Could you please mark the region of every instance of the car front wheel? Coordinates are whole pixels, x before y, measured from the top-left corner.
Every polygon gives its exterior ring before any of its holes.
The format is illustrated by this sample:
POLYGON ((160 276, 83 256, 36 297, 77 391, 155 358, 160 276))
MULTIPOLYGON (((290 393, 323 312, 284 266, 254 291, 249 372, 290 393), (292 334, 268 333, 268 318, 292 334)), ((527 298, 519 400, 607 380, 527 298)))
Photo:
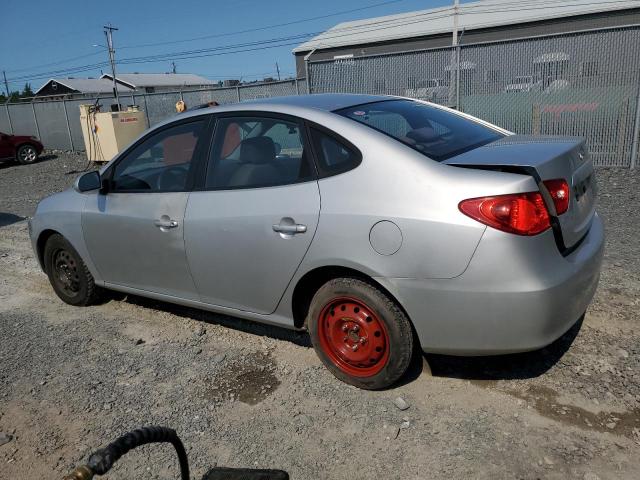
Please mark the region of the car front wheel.
POLYGON ((47 275, 54 290, 58 297, 66 303, 76 306, 86 306, 96 303, 99 298, 99 289, 95 284, 93 277, 81 257, 69 242, 62 235, 54 234, 47 241, 44 251, 44 262, 47 275))
POLYGON ((16 155, 17 161, 21 164, 30 164, 35 162, 38 158, 38 154, 36 148, 31 145, 27 144, 19 147, 16 155))
POLYGON ((356 278, 337 278, 326 283, 317 291, 312 300, 307 319, 307 323, 314 349, 327 368, 340 380, 363 389, 382 389, 391 386, 405 374, 411 362, 414 350, 412 329, 409 319, 393 300, 372 284, 356 278))

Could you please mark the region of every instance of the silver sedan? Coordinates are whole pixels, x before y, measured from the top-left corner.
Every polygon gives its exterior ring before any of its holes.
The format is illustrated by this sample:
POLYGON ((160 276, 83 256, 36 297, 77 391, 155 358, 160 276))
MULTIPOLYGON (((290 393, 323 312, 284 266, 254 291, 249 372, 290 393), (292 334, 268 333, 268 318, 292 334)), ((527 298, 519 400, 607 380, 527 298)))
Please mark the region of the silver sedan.
POLYGON ((462 113, 424 102, 396 97, 353 95, 315 95, 280 98, 198 110, 179 115, 148 131, 99 171, 79 176, 73 188, 42 200, 29 224, 33 248, 58 297, 73 306, 96 303, 106 288, 295 329, 307 329, 320 359, 337 378, 365 389, 385 388, 400 379, 419 350, 459 355, 483 355, 539 349, 557 339, 583 315, 597 287, 603 250, 603 225, 595 210, 594 170, 581 138, 519 136, 462 113))

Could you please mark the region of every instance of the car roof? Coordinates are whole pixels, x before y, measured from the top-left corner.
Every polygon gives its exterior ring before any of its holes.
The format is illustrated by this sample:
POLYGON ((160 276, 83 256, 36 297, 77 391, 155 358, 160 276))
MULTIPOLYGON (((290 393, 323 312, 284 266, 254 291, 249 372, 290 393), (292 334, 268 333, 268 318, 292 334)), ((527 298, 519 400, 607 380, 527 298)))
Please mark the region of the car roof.
POLYGON ((237 103, 220 105, 207 108, 188 110, 179 116, 183 118, 211 112, 227 112, 251 110, 267 110, 271 107, 278 107, 277 109, 289 107, 306 108, 329 112, 362 104, 393 99, 397 97, 381 95, 349 94, 327 93, 329 94, 310 94, 290 96, 286 96, 244 101, 237 103))
POLYGON ((381 95, 353 94, 329 93, 323 94, 309 94, 292 96, 276 97, 247 102, 242 102, 236 105, 240 108, 246 108, 246 104, 252 104, 267 105, 272 104, 312 108, 327 111, 332 111, 350 107, 357 105, 379 101, 388 100, 393 97, 381 95))

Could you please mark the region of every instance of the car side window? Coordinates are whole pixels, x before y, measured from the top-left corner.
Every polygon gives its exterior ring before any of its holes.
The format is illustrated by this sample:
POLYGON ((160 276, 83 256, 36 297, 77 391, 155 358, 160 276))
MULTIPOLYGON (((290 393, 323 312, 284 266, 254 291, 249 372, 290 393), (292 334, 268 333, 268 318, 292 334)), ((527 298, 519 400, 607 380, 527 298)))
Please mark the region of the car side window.
POLYGON ((217 123, 206 176, 205 188, 216 189, 256 188, 297 183, 307 181, 316 177, 304 144, 303 127, 298 122, 274 118, 250 117, 221 117, 217 123))
POLYGON ((329 176, 348 171, 358 166, 361 160, 361 156, 359 152, 336 137, 315 128, 311 128, 311 138, 319 169, 321 176, 329 176))
POLYGON ((136 147, 115 165, 112 181, 112 189, 116 192, 129 192, 134 191, 151 192, 182 191, 186 189, 187 177, 193 161, 196 148, 199 139, 204 130, 206 119, 201 119, 191 122, 183 123, 164 129, 149 137, 136 147))

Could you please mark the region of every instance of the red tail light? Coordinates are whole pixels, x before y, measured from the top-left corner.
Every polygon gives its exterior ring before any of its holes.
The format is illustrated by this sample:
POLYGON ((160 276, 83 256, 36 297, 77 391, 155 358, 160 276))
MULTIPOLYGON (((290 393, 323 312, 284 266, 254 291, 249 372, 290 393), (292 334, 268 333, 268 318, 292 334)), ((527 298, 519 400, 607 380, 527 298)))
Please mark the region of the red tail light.
POLYGON ((476 198, 465 200, 459 203, 460 211, 470 217, 484 224, 505 232, 529 236, 538 234, 551 227, 548 212, 541 194, 537 192, 529 192, 527 193, 513 194, 476 198))
POLYGON ((547 188, 554 202, 557 214, 559 215, 564 213, 568 210, 569 204, 569 186, 564 179, 555 179, 551 180, 547 180, 543 182, 547 188))

